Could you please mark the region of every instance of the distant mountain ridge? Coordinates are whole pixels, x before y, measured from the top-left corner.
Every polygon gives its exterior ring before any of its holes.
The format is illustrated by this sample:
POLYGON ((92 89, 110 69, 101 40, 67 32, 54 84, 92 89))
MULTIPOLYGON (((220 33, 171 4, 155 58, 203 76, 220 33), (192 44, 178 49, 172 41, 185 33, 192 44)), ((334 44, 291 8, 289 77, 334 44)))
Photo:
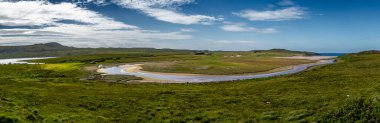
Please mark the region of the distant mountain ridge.
POLYGON ((0 46, 0 52, 1 54, 6 53, 19 53, 23 52, 27 53, 36 52, 47 52, 61 50, 66 50, 75 49, 72 47, 64 46, 60 44, 55 42, 50 42, 52 43, 38 44, 29 45, 19 46, 0 46))
POLYGON ((55 42, 48 42, 50 43, 40 44, 34 44, 37 45, 47 46, 54 47, 66 47, 68 46, 64 46, 59 43, 55 42))
MULTIPOLYGON (((135 53, 144 54, 164 53, 177 54, 181 54, 185 53, 194 54, 194 52, 198 52, 200 51, 193 50, 171 49, 166 49, 144 48, 77 48, 63 45, 59 43, 55 42, 48 43, 43 43, 30 45, 18 46, 0 46, 0 59, 9 58, 15 58, 38 57, 52 57, 73 56, 77 55, 100 54, 137 54, 135 53)), ((298 53, 306 55, 317 55, 316 53, 299 51, 292 51, 284 49, 272 49, 270 50, 253 50, 250 52, 281 52, 298 53)), ((212 51, 206 51, 209 52, 214 52, 212 51)))
POLYGON ((303 51, 295 51, 284 49, 272 49, 268 50, 251 50, 254 52, 283 52, 298 53, 303 54, 308 56, 319 55, 318 53, 303 51))
POLYGON ((0 46, 0 59, 9 58, 15 58, 36 57, 52 57, 71 56, 76 55, 97 54, 119 54, 143 52, 153 52, 151 53, 158 52, 192 52, 189 50, 180 50, 166 49, 144 48, 78 48, 66 46, 56 42, 52 42, 48 43, 43 43, 30 45, 16 46, 0 46))

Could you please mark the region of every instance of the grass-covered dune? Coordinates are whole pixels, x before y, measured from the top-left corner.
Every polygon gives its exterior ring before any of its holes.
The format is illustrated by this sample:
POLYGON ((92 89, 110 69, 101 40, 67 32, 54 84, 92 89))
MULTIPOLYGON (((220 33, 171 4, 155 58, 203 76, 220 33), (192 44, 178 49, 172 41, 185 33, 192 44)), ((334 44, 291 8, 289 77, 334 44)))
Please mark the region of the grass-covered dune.
POLYGON ((372 53, 364 53, 343 56, 339 58, 339 62, 335 64, 311 69, 305 72, 280 77, 230 82, 194 84, 156 84, 142 83, 122 84, 79 80, 88 74, 81 70, 83 64, 69 63, 38 65, 0 65, 0 122, 291 122, 309 122, 313 121, 322 122, 352 122, 356 121, 365 122, 380 122, 379 104, 378 99, 380 95, 380 54, 372 53))

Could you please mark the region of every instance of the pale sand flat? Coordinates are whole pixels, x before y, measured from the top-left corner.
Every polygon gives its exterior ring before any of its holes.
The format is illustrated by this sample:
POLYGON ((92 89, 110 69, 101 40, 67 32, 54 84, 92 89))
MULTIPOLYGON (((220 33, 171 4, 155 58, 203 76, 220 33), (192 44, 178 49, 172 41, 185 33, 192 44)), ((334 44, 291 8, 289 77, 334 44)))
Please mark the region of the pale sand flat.
POLYGON ((96 72, 104 74, 107 74, 107 70, 104 68, 100 68, 102 69, 97 69, 97 71, 96 72))
MULTIPOLYGON (((193 76, 197 77, 198 76, 203 76, 218 77, 227 76, 225 75, 206 75, 198 74, 178 73, 166 73, 154 72, 144 71, 142 65, 145 65, 143 64, 127 64, 122 67, 124 67, 123 70, 128 73, 138 73, 138 72, 155 74, 160 75, 169 75, 188 76, 193 76)), ((274 57, 277 58, 296 59, 300 59, 316 61, 316 63, 322 63, 332 59, 336 57, 324 56, 294 56, 292 57, 274 57)), ((268 73, 272 73, 282 71, 290 70, 294 68, 299 65, 296 65, 292 66, 287 66, 273 69, 268 71, 256 73, 242 74, 240 75, 255 75, 268 73)), ((139 80, 139 82, 154 83, 183 83, 185 82, 167 80, 163 80, 152 78, 143 77, 142 76, 143 80, 139 80)), ((107 70, 105 69, 98 69, 98 72, 107 74, 107 70)))
POLYGON ((125 65, 124 70, 127 72, 131 73, 140 72, 142 69, 142 65, 144 64, 135 64, 133 65, 125 65))

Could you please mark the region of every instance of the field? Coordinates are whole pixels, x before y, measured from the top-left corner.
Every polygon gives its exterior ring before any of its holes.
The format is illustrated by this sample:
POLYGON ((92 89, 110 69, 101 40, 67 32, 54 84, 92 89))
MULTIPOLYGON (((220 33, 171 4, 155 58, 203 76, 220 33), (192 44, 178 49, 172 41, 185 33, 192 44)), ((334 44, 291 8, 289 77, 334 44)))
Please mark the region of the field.
POLYGON ((378 100, 380 93, 380 54, 361 54, 359 55, 347 55, 339 58, 339 62, 333 65, 317 67, 301 73, 279 77, 231 82, 193 84, 183 84, 117 83, 80 79, 91 74, 82 70, 84 63, 61 63, 42 65, 0 65, 1 72, 0 81, 0 122, 291 122, 327 122, 380 121, 379 104, 378 100))
POLYGON ((113 64, 126 63, 131 63, 144 62, 143 69, 147 71, 173 73, 185 73, 202 74, 219 75, 240 74, 264 72, 283 67, 314 62, 315 61, 303 60, 286 59, 272 58, 275 57, 283 57, 288 56, 307 55, 301 52, 281 51, 244 52, 214 52, 210 55, 195 55, 190 52, 163 52, 147 53, 143 52, 135 52, 124 54, 96 54, 73 56, 69 56, 52 59, 38 60, 34 60, 34 62, 51 63, 73 63, 113 65, 113 64))

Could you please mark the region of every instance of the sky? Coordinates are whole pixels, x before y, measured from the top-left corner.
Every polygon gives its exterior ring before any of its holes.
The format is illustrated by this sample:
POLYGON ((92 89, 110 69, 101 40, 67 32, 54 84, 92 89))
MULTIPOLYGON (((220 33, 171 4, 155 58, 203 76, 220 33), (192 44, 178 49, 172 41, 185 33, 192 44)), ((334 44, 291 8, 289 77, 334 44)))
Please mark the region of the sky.
POLYGON ((261 50, 277 48, 306 51, 345 53, 367 50, 380 49, 380 0, 62 0, 40 0, 36 1, 0 0, 0 46, 17 45, 24 45, 40 43, 55 42, 74 47, 115 47, 120 48, 143 47, 183 49, 206 50, 225 50, 236 51, 261 50))

